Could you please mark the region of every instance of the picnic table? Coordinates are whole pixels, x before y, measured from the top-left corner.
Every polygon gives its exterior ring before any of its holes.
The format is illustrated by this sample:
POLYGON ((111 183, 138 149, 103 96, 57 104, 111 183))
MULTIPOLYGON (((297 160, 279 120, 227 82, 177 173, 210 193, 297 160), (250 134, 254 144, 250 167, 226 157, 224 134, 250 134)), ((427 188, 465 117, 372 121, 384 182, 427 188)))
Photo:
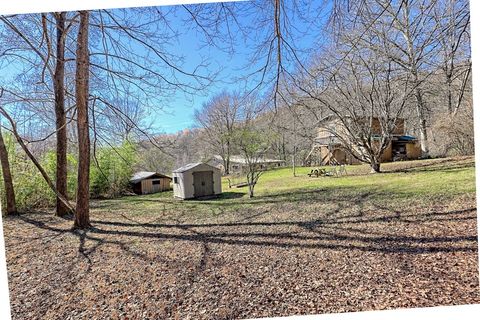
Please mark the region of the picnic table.
POLYGON ((322 175, 325 175, 326 174, 326 170, 324 169, 312 169, 310 173, 306 175, 310 176, 308 177, 314 177, 312 176, 318 177, 322 175))
POLYGON ((346 165, 341 165, 337 166, 332 166, 331 170, 322 169, 324 168, 318 169, 312 169, 310 173, 306 174, 310 177, 330 176, 333 176, 346 175, 347 173, 345 166, 346 165))

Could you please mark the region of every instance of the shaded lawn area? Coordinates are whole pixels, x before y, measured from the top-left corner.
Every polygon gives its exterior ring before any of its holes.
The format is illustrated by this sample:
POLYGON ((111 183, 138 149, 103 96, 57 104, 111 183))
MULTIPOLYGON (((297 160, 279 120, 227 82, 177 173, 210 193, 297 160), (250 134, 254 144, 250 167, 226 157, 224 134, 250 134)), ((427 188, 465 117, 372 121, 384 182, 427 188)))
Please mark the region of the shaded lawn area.
POLYGON ((384 164, 385 173, 371 176, 365 166, 348 167, 349 176, 337 178, 307 178, 308 168, 300 168, 300 177, 293 178, 288 168, 265 173, 257 188, 257 197, 248 199, 245 188, 229 189, 225 184, 222 198, 205 201, 179 201, 171 199, 171 192, 159 194, 93 202, 92 212, 93 228, 87 232, 71 231, 72 221, 56 218, 46 212, 32 213, 13 218, 3 218, 13 319, 75 319, 79 318, 110 319, 165 319, 230 319, 460 304, 479 303, 478 260, 474 167, 473 158, 461 158, 384 164))

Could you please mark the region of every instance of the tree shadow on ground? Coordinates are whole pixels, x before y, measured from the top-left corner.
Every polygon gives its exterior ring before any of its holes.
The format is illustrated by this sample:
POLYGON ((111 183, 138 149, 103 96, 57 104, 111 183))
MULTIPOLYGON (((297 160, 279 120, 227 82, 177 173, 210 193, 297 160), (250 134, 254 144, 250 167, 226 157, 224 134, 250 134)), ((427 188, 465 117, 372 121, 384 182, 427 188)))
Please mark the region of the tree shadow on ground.
POLYGON ((226 191, 228 192, 222 192, 222 194, 216 198, 212 199, 214 201, 227 200, 232 199, 236 199, 244 197, 247 193, 245 192, 230 192, 226 191))
MULTIPOLYGON (((387 205, 377 205, 380 214, 371 216, 363 212, 363 199, 369 197, 367 193, 339 204, 315 218, 291 220, 249 221, 263 216, 265 211, 244 215, 231 222, 211 223, 145 223, 123 215, 99 215, 92 218, 93 227, 84 231, 66 228, 65 224, 57 225, 57 219, 43 215, 22 215, 12 218, 46 231, 56 241, 64 242, 60 235, 72 235, 78 239, 78 257, 69 260, 65 265, 65 274, 84 277, 90 273, 96 264, 101 264, 102 259, 92 257, 104 246, 113 246, 120 249, 125 255, 136 259, 145 264, 162 264, 168 266, 178 263, 162 255, 162 245, 165 241, 174 242, 174 249, 183 258, 182 243, 194 244, 198 254, 188 258, 188 268, 181 266, 183 277, 173 288, 176 301, 184 301, 191 284, 203 277, 210 260, 214 258, 211 252, 220 252, 226 246, 235 246, 235 250, 244 251, 261 249, 270 250, 274 249, 287 250, 292 249, 375 253, 391 255, 417 255, 460 252, 471 253, 478 252, 477 236, 474 232, 452 235, 427 235, 417 234, 403 235, 397 232, 398 228, 388 229, 388 224, 392 223, 409 228, 424 221, 444 223, 448 222, 476 221, 476 207, 439 212, 433 211, 403 213, 387 205), (150 246, 157 246, 157 254, 152 256, 142 250, 146 243, 150 246), (86 263, 85 271, 79 275, 78 268, 82 263, 86 263), (358 207, 356 211, 345 213, 345 209, 354 206, 358 207)), ((175 313, 176 303, 165 306, 165 314, 170 315, 175 313)))
POLYGON ((420 164, 416 163, 413 165, 407 165, 404 167, 397 168, 384 171, 386 173, 397 173, 401 172, 405 173, 412 172, 441 172, 446 173, 450 172, 459 171, 463 169, 475 167, 475 163, 473 159, 462 159, 457 161, 450 159, 444 159, 433 162, 428 162, 424 164, 420 164))
POLYGON ((429 221, 451 221, 476 220, 475 207, 466 209, 441 212, 432 212, 405 214, 399 215, 395 213, 372 217, 365 216, 359 213, 339 217, 319 218, 310 220, 257 222, 259 221, 195 224, 183 224, 147 223, 136 222, 110 221, 97 219, 91 221, 96 226, 83 233, 69 229, 58 228, 47 223, 23 216, 17 218, 43 229, 59 233, 69 232, 79 237, 79 252, 86 256, 94 251, 96 247, 88 251, 84 249, 85 240, 97 241, 97 247, 105 243, 118 245, 128 251, 125 243, 102 239, 102 236, 116 236, 138 238, 145 240, 167 240, 196 242, 202 244, 223 244, 245 246, 254 246, 288 248, 321 249, 341 250, 345 249, 371 252, 416 254, 438 252, 477 252, 477 236, 473 234, 469 235, 448 237, 444 236, 401 236, 396 234, 380 233, 372 234, 369 229, 368 224, 379 224, 392 222, 409 224, 420 223, 425 219, 429 221), (356 226, 356 230, 352 233, 351 226, 356 226))

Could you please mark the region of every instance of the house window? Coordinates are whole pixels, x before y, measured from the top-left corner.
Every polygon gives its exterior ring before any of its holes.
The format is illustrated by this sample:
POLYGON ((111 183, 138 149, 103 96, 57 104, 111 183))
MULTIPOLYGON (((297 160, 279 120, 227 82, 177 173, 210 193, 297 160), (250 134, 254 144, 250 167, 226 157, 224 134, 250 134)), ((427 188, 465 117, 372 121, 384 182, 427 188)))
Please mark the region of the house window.
POLYGON ((175 184, 178 184, 178 177, 173 177, 173 180, 175 184))
POLYGON ((153 180, 152 183, 152 185, 160 185, 160 180, 153 180))

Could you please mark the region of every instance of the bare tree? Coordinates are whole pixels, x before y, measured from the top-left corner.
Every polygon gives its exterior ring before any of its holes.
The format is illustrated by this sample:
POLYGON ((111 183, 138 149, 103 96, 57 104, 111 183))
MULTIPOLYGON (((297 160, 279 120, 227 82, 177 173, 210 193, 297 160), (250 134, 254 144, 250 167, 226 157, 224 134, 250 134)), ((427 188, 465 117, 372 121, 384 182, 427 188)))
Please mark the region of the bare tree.
MULTIPOLYGON (((67 34, 66 21, 66 12, 53 13, 56 24, 56 44, 55 69, 53 77, 53 83, 55 99, 56 131, 56 153, 57 157, 56 166, 56 187, 59 193, 68 199, 67 186, 67 115, 65 109, 65 45, 67 34)), ((68 208, 57 197, 56 206, 56 215, 63 216, 68 213, 68 208)), ((45 29, 45 37, 48 37, 48 33, 45 29)))
POLYGON ((397 129, 398 121, 406 107, 411 94, 407 83, 408 79, 399 79, 392 69, 392 64, 388 63, 383 65, 370 61, 369 63, 361 66, 361 71, 355 67, 351 69, 353 78, 342 80, 353 81, 353 85, 344 82, 335 76, 333 94, 340 94, 344 104, 349 98, 351 105, 347 113, 342 115, 339 111, 343 109, 337 103, 330 104, 330 109, 339 117, 346 134, 336 131, 335 136, 340 139, 350 153, 360 161, 369 163, 373 172, 380 172, 380 164, 383 153, 390 144, 394 133, 397 129), (366 71, 368 74, 359 74, 366 71))
MULTIPOLYGON (((291 97, 298 99, 296 104, 292 102, 286 105, 281 105, 276 112, 268 112, 262 117, 268 117, 273 118, 273 121, 267 120, 263 121, 266 128, 272 128, 276 135, 277 139, 273 141, 272 150, 276 153, 272 154, 277 158, 292 162, 292 168, 304 164, 315 138, 316 126, 318 121, 317 116, 321 114, 320 110, 308 110, 311 109, 319 109, 311 103, 304 105, 300 97, 291 97)), ((292 170, 294 175, 295 177, 295 170, 292 170)))
POLYGON ((207 101, 201 109, 195 111, 195 119, 199 126, 201 126, 205 132, 206 141, 211 147, 213 151, 219 154, 223 161, 225 174, 229 174, 230 164, 230 159, 233 149, 233 134, 240 117, 240 106, 242 98, 239 94, 224 91, 207 101))
POLYGON ((75 217, 74 227, 82 229, 90 227, 89 210, 89 185, 90 163, 90 148, 89 125, 88 115, 89 91, 89 62, 88 35, 89 11, 80 11, 80 23, 78 31, 76 57, 76 95, 77 117, 78 147, 79 156, 78 165, 77 191, 75 217))
MULTIPOLYGON (((161 98, 171 96, 178 89, 190 95, 204 89, 212 80, 208 63, 202 61, 190 71, 183 68, 184 57, 169 53, 169 47, 178 34, 170 25, 166 17, 167 12, 156 8, 101 10, 90 13, 81 35, 89 30, 93 40, 85 44, 90 63, 86 64, 88 71, 78 69, 85 66, 85 59, 76 57, 81 50, 74 51, 69 48, 79 40, 68 28, 79 29, 79 14, 65 15, 61 13, 37 15, 27 15, 25 19, 16 16, 0 17, 5 27, 10 31, 13 47, 7 47, 0 55, 14 61, 27 70, 33 70, 30 74, 36 82, 30 85, 36 90, 25 90, 28 86, 17 88, 11 85, 9 92, 17 98, 10 107, 2 109, 14 124, 17 113, 17 105, 22 104, 22 112, 28 107, 31 116, 45 115, 45 127, 48 131, 44 137, 38 137, 36 141, 45 141, 55 133, 57 137, 57 185, 52 187, 49 178, 31 151, 29 156, 41 172, 44 178, 63 204, 68 202, 61 178, 66 172, 62 155, 66 148, 64 137, 68 129, 68 122, 77 121, 77 132, 70 130, 70 134, 77 140, 81 158, 81 167, 78 187, 83 189, 77 190, 77 200, 80 204, 76 216, 83 217, 88 213, 85 208, 88 203, 88 191, 83 188, 88 185, 87 169, 89 158, 85 151, 90 148, 86 142, 89 128, 93 134, 94 142, 110 145, 116 141, 112 133, 112 124, 117 120, 123 123, 124 137, 133 132, 147 139, 158 148, 162 147, 141 123, 143 110, 151 111, 165 103, 160 103, 161 98), (126 105, 120 100, 130 94, 134 92, 138 106, 126 105), (54 46, 50 35, 53 27, 57 32, 56 50, 51 50, 54 46), (65 99, 69 99, 77 106, 65 110, 65 99), (56 118, 56 128, 52 130, 50 119, 54 110, 56 118), (76 70, 75 93, 72 73, 76 70), (83 79, 91 73, 91 81, 83 79), (67 63, 77 60, 77 66, 67 63), (39 95, 38 87, 44 89, 39 95)), ((22 148, 29 152, 22 135, 17 133, 15 138, 22 140, 22 148)), ((77 224, 84 228, 88 218, 77 224)), ((57 203, 60 212, 63 205, 57 203)))
POLYGON ((112 108, 108 108, 101 114, 104 119, 99 119, 99 113, 95 114, 96 127, 102 127, 102 129, 110 138, 114 142, 120 143, 125 141, 145 138, 141 131, 146 132, 150 132, 150 125, 144 121, 148 118, 146 110, 141 105, 141 100, 140 102, 133 92, 124 96, 112 99, 112 108))
MULTIPOLYGON (((456 95, 456 101, 448 107, 452 112, 462 99, 469 79, 470 69, 467 55, 460 58, 460 47, 468 47, 466 39, 468 35, 469 19, 468 5, 467 1, 417 0, 398 1, 382 0, 364 0, 345 3, 339 2, 335 9, 343 9, 337 17, 339 27, 336 37, 347 38, 351 46, 340 50, 343 55, 347 56, 353 51, 360 51, 367 48, 386 58, 393 63, 395 69, 403 70, 403 76, 409 78, 409 85, 413 92, 414 102, 408 108, 413 110, 415 123, 414 130, 418 133, 423 155, 429 156, 428 131, 435 106, 429 98, 428 83, 432 81, 432 76, 439 72, 438 68, 440 64, 445 73, 447 90, 440 94, 446 93, 447 101, 456 95), (458 87, 453 89, 456 94, 449 90, 449 81, 461 77, 458 87)), ((339 69, 350 60, 338 58, 331 67, 339 69)))
POLYGON ((436 22, 442 30, 441 36, 439 38, 441 59, 439 59, 439 66, 443 73, 446 88, 444 90, 447 103, 447 110, 451 115, 455 116, 462 104, 467 85, 470 80, 471 70, 470 52, 469 48, 470 38, 469 36, 470 22, 469 1, 449 0, 438 1, 434 14, 436 22))
POLYGON ((15 195, 13 184, 13 181, 10 169, 10 165, 8 157, 8 152, 4 142, 2 131, 0 125, 0 159, 5 189, 6 194, 7 212, 8 215, 13 215, 17 213, 15 195))
MULTIPOLYGON (((57 158, 56 165, 56 190, 67 199, 67 112, 65 106, 66 93, 65 80, 65 49, 68 32, 74 22, 71 18, 67 24, 67 15, 64 11, 50 14, 30 15, 28 19, 21 20, 16 16, 0 18, 4 25, 19 39, 19 43, 12 43, 6 50, 5 58, 21 56, 22 60, 34 65, 33 69, 36 77, 31 77, 37 81, 31 84, 35 87, 42 87, 47 92, 39 94, 37 90, 29 90, 35 94, 29 97, 25 92, 18 93, 33 104, 32 113, 42 114, 42 107, 34 101, 39 96, 53 91, 53 100, 55 117, 56 151, 57 158), (52 40, 50 25, 54 25, 55 41, 52 40), (53 17, 54 22, 49 21, 49 16, 53 17), (17 51, 23 52, 20 56, 17 51), (34 61, 38 59, 38 64, 34 61), (11 54, 8 52, 16 52, 11 54)), ((56 215, 64 216, 69 210, 57 196, 56 203, 56 215)))
POLYGON ((254 197, 254 189, 259 179, 265 170, 262 165, 261 162, 265 157, 271 146, 272 141, 275 137, 272 131, 258 125, 258 119, 262 109, 261 101, 250 101, 242 106, 242 118, 233 134, 233 141, 238 148, 242 157, 245 159, 246 167, 246 175, 249 191, 249 196, 250 198, 254 197))
MULTIPOLYGON (((374 0, 371 4, 370 14, 376 8, 382 12, 381 17, 369 28, 373 31, 379 31, 383 41, 387 43, 395 49, 390 51, 390 58, 400 67, 410 73, 410 79, 411 85, 414 89, 415 102, 415 107, 422 153, 425 157, 429 154, 428 141, 428 108, 424 90, 422 86, 431 74, 431 72, 428 66, 436 54, 438 46, 438 40, 441 34, 438 26, 434 20, 433 14, 437 1, 412 0, 408 0, 392 3, 391 1, 379 0, 374 0)), ((364 9, 363 12, 368 12, 368 9, 364 9)))
POLYGON ((235 131, 235 140, 244 159, 246 164, 246 175, 249 191, 249 196, 250 198, 254 197, 254 189, 260 177, 265 170, 261 167, 260 162, 264 157, 270 146, 265 132, 249 126, 245 126, 245 125, 235 131))

